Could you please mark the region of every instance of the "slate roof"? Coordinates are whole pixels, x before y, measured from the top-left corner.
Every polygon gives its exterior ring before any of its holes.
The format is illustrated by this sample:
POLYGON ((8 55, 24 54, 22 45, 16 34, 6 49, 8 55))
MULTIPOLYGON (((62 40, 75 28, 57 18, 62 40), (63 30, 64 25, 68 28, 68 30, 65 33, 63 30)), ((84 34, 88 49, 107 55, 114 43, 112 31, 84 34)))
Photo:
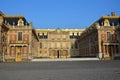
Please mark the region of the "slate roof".
POLYGON ((104 24, 104 20, 107 19, 109 20, 111 26, 114 22, 114 26, 118 26, 116 25, 120 24, 120 16, 103 16, 96 22, 99 23, 101 26, 103 22, 104 24))
POLYGON ((8 15, 4 14, 1 10, 0 12, 0 16, 3 16, 4 20, 3 19, 3 23, 6 23, 4 24, 9 23, 11 25, 13 25, 13 22, 15 26, 16 25, 18 24, 18 20, 21 19, 24 21, 24 25, 28 24, 27 25, 29 24, 25 18, 24 16, 18 15, 20 16, 14 15, 8 15))
POLYGON ((5 15, 4 20, 4 22, 2 23, 6 23, 6 22, 10 24, 11 25, 13 25, 13 22, 15 26, 16 25, 18 24, 18 20, 21 19, 24 21, 24 25, 28 24, 27 25, 29 24, 26 19, 22 16, 8 16, 6 17, 5 15))

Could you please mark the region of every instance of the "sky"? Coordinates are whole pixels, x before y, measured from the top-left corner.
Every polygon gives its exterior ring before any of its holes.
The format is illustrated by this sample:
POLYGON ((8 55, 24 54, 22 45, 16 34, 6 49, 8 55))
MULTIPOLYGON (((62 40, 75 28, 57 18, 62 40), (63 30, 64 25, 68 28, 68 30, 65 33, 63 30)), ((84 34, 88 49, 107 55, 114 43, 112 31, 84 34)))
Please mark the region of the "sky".
POLYGON ((0 11, 8 15, 21 15, 25 16, 25 17, 28 22, 32 22, 35 28, 38 29, 54 29, 58 28, 69 29, 83 29, 87 27, 88 27, 102 16, 111 14, 111 12, 116 12, 117 15, 120 15, 120 0, 1 0, 0 3, 0 11))

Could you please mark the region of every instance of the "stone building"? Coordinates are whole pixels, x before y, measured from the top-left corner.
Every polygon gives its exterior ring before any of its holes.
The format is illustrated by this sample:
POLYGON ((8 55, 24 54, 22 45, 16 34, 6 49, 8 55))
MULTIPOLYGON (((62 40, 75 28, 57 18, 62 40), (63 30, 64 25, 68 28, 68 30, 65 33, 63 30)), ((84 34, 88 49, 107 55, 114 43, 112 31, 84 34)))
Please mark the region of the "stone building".
POLYGON ((95 22, 82 33, 78 41, 79 41, 80 56, 98 56, 99 58, 112 59, 117 57, 120 56, 120 16, 116 16, 114 12, 112 12, 111 15, 105 16, 103 16, 95 22))
POLYGON ((9 29, 8 25, 7 25, 3 23, 4 19, 4 15, 1 11, 0 13, 0 61, 4 61, 4 57, 5 59, 4 54, 8 53, 7 52, 7 33, 9 29))
POLYGON ((40 44, 39 42, 39 47, 38 58, 63 58, 76 57, 80 56, 78 43, 77 40, 79 39, 80 35, 84 30, 85 29, 63 29, 57 28, 59 29, 38 29, 36 30, 39 38, 40 44))
POLYGON ((120 57, 120 16, 116 16, 116 15, 113 11, 112 14, 107 16, 103 16, 92 24, 91 26, 85 29, 59 29, 61 28, 53 29, 35 29, 32 24, 33 23, 28 23, 24 16, 9 15, 3 14, 5 13, 0 12, 0 61, 26 61, 31 60, 34 58, 60 58, 79 57, 97 57, 107 59, 113 59, 119 57, 120 57))
MULTIPOLYGON (((37 56, 38 50, 38 45, 37 45, 39 41, 38 36, 37 37, 36 32, 32 24, 33 23, 28 23, 24 16, 18 16, 12 15, 14 16, 10 15, 11 16, 3 14, 2 15, 3 21, 1 22, 3 23, 1 23, 4 29, 8 31, 6 31, 4 32, 5 36, 7 37, 5 39, 6 43, 5 48, 4 48, 2 43, 0 46, 2 46, 4 49, 1 50, 5 51, 1 53, 3 54, 2 57, 4 57, 3 61, 11 61, 9 60, 16 61, 20 61, 31 60, 32 58, 37 56), (7 25, 8 29, 5 29, 7 25)), ((2 34, 0 35, 4 34, 1 32, 2 34)), ((3 41, 5 40, 0 40, 3 41)))

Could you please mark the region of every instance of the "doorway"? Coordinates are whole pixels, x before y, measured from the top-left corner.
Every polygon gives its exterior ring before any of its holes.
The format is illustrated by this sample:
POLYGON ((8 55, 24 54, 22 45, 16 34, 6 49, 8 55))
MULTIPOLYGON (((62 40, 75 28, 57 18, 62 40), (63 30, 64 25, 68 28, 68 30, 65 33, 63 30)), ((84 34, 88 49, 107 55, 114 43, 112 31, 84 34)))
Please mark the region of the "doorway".
POLYGON ((57 58, 60 58, 60 52, 61 51, 57 50, 57 58))
POLYGON ((17 47, 16 48, 16 62, 18 62, 22 61, 22 48, 23 47, 19 46, 17 47))
POLYGON ((113 52, 112 54, 113 47, 112 46, 108 46, 108 50, 110 59, 112 59, 112 58, 113 54, 112 56, 113 52))

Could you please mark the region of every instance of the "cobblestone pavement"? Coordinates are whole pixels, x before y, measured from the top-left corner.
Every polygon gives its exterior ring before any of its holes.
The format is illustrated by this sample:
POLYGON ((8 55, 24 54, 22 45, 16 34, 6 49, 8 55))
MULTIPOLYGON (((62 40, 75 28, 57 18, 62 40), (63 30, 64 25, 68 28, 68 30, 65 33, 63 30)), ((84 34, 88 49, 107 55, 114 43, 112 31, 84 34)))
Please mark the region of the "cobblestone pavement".
POLYGON ((13 63, 0 63, 0 80, 120 80, 120 61, 118 60, 119 61, 115 60, 117 61, 66 61, 44 62, 46 61, 40 62, 31 62, 13 63))

